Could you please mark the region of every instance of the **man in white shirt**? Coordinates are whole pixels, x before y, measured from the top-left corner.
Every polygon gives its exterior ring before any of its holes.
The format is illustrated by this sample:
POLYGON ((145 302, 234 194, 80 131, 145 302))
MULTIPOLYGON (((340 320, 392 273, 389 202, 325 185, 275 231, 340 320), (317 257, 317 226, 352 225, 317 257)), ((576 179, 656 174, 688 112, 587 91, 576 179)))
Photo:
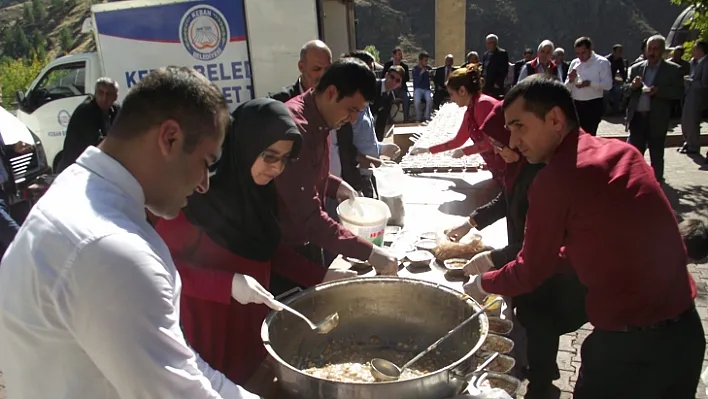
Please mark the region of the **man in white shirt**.
POLYGON ((596 54, 593 50, 593 45, 590 37, 581 37, 575 41, 576 58, 570 63, 569 70, 565 83, 571 91, 582 129, 586 132, 595 136, 604 112, 604 91, 611 89, 613 82, 610 62, 605 58, 596 54))
MULTIPOLYGON (((159 217, 174 218, 185 204, 190 193, 207 191, 209 169, 218 159, 229 114, 220 90, 191 68, 168 67, 155 70, 134 87, 124 100, 123 108, 100 148, 90 147, 61 174, 29 214, 0 265, 0 368, 4 373, 8 397, 20 399, 76 399, 257 398, 209 367, 187 344, 179 325, 181 281, 166 245, 146 220, 145 207, 159 217)), ((232 283, 233 297, 241 303, 265 303, 275 308, 270 295, 252 279, 237 274, 232 283)))

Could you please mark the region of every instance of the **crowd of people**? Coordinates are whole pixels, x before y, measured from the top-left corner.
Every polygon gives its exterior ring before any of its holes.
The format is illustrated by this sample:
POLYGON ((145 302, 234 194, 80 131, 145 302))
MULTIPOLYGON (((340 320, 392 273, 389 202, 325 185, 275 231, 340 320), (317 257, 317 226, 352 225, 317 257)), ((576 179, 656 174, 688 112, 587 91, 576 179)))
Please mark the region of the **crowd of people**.
MULTIPOLYGON (((353 276, 357 273, 327 268, 338 255, 366 261, 381 275, 397 275, 399 261, 387 250, 351 233, 337 221, 336 204, 362 195, 377 197, 377 184, 369 168, 400 152, 397 146, 382 143, 394 103, 410 74, 397 48, 381 79, 375 78, 372 55, 357 50, 335 61, 325 42, 311 41, 302 46, 296 83, 269 97, 243 102, 231 115, 221 91, 191 67, 157 68, 130 90, 105 135, 85 145, 75 162, 68 164, 26 218, 0 264, 0 361, 10 398, 259 398, 243 388, 266 356, 259 333, 266 312, 283 310, 273 296, 290 289, 353 276)), ((566 72, 544 59, 557 50, 546 40, 516 85, 507 90, 496 66, 506 63, 494 35, 487 42, 494 45, 480 60, 455 69, 450 57, 432 79, 440 75, 450 101, 467 109, 458 135, 447 143, 412 150, 413 154, 456 150, 455 156, 482 155, 502 193, 445 234, 453 241, 506 216, 508 246, 479 253, 465 266, 465 292, 480 302, 489 294, 509 296, 528 337, 527 398, 559 398, 557 355, 559 337, 589 321, 596 328, 583 344, 580 377, 575 387, 575 398, 694 398, 705 350, 704 332, 693 302, 697 291, 685 264, 706 255, 708 227, 694 220, 680 228, 660 184, 660 175, 645 162, 636 142, 630 144, 594 137, 598 100, 612 82, 607 60, 595 54, 587 37, 576 41, 577 56, 566 72), (474 145, 460 149, 468 137, 474 145)), ((651 107, 676 98, 659 87, 660 67, 654 76, 632 77, 630 87, 639 104, 648 95, 651 107)), ((428 103, 432 97, 426 53, 411 72, 417 97, 428 103)), ((651 37, 646 48, 662 48, 663 38, 651 37)), ((653 53, 647 52, 646 70, 652 68, 653 53)), ((111 108, 94 99, 100 112, 111 108)))

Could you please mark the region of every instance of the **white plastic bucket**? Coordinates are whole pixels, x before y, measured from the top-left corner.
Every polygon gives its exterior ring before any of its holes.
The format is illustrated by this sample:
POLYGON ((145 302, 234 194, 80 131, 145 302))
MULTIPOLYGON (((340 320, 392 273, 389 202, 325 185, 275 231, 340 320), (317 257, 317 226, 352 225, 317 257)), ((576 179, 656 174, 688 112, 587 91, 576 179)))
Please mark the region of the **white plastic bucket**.
POLYGON ((367 240, 378 246, 382 246, 384 241, 384 232, 387 222, 390 217, 390 212, 389 208, 384 202, 374 199, 363 197, 358 197, 354 199, 345 201, 339 204, 337 211, 341 224, 354 234, 367 240))

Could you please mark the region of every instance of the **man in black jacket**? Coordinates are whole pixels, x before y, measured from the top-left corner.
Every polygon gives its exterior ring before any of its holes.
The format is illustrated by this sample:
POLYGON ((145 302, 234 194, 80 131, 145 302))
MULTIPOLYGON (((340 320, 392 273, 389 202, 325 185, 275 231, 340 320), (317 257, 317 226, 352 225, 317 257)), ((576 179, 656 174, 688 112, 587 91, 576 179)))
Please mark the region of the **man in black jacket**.
POLYGON ((486 37, 486 44, 487 50, 482 59, 484 79, 484 84, 483 93, 499 99, 503 98, 504 90, 504 82, 508 74, 509 68, 509 57, 506 51, 498 46, 498 36, 491 34, 486 37))
POLYGON ((446 86, 447 77, 457 68, 453 66, 454 62, 453 55, 449 53, 445 58, 445 62, 443 66, 439 67, 434 70, 434 77, 433 79, 435 87, 435 91, 433 97, 433 108, 437 111, 443 102, 450 98, 446 86))
POLYGON ((75 162, 88 146, 96 146, 103 140, 120 109, 119 105, 115 103, 118 95, 119 85, 112 78, 102 77, 97 80, 95 86, 95 94, 89 97, 75 109, 69 121, 63 146, 62 156, 54 173, 58 174, 75 162))
POLYGON ((385 76, 390 68, 394 65, 398 65, 404 69, 404 75, 400 87, 394 91, 395 98, 402 99, 404 122, 408 122, 409 120, 410 98, 409 98, 407 82, 410 80, 410 74, 408 65, 403 60, 402 48, 395 48, 392 52, 392 59, 386 62, 383 67, 383 75, 385 76))
POLYGON ((21 155, 33 150, 33 146, 24 142, 20 141, 12 145, 5 145, 2 136, 0 136, 0 258, 4 255, 5 251, 13 240, 19 228, 18 224, 11 215, 9 205, 9 195, 15 192, 16 188, 13 176, 10 161, 13 155, 21 155))
POLYGON ((313 40, 306 43, 301 49, 298 64, 298 68, 300 75, 293 85, 283 87, 281 91, 269 94, 269 97, 284 103, 290 99, 303 93, 316 85, 332 61, 332 53, 329 47, 325 43, 320 40, 313 40))
POLYGON ((380 89, 377 93, 375 98, 371 105, 371 111, 375 119, 375 130, 378 141, 382 142, 386 133, 391 112, 395 98, 393 93, 400 88, 405 74, 404 69, 399 65, 395 65, 390 67, 385 75, 384 79, 379 79, 378 82, 380 89))

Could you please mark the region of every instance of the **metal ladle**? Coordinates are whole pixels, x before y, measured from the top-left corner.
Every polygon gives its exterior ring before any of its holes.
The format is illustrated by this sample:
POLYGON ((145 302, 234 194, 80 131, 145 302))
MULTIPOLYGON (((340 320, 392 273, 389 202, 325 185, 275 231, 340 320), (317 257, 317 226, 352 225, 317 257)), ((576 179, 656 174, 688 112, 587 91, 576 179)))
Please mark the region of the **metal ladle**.
POLYGON ((432 344, 405 364, 400 368, 393 363, 387 360, 379 358, 372 359, 370 363, 370 370, 373 377, 379 381, 393 381, 399 379, 403 371, 409 367, 438 346, 442 342, 447 339, 496 303, 503 300, 500 296, 491 301, 474 314, 432 344))
POLYGON ((328 316, 320 322, 316 324, 299 312, 281 303, 276 301, 282 308, 284 310, 300 318, 306 322, 313 331, 316 331, 321 334, 327 334, 339 325, 339 316, 337 312, 328 316))

